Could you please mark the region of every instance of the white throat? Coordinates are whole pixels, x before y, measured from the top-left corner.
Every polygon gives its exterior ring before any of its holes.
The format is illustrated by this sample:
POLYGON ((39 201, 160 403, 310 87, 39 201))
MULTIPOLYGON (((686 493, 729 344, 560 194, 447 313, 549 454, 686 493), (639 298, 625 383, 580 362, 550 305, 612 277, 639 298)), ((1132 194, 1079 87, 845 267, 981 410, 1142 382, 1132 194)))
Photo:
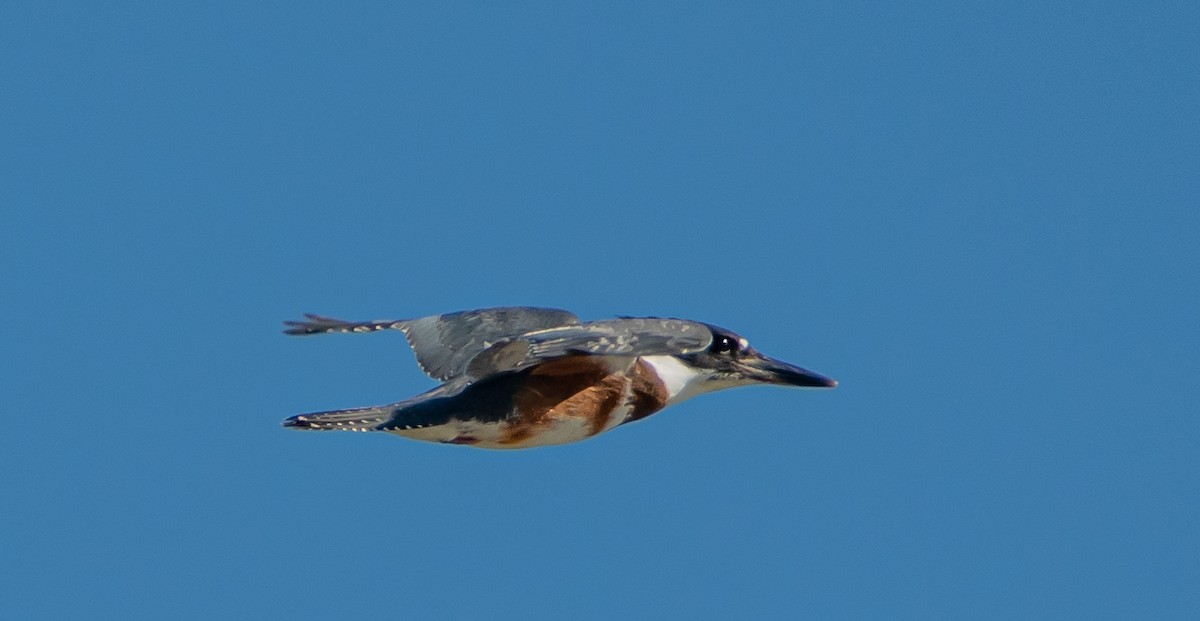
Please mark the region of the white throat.
POLYGON ((673 405, 707 391, 704 380, 707 374, 698 371, 672 356, 666 355, 644 356, 640 358, 652 367, 654 371, 664 383, 669 396, 668 404, 673 405))

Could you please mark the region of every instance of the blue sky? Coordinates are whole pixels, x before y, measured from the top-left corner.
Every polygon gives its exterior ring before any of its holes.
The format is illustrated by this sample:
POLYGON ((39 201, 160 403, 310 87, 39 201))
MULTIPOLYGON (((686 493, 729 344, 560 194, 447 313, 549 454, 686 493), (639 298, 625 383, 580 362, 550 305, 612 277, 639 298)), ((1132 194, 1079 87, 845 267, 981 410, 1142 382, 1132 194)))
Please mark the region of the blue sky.
POLYGON ((290 4, 17 3, 0 9, 0 313, 0 403, 8 426, 0 438, 0 617, 27 617, 784 618, 1185 618, 1200 613, 1200 563, 1196 396, 1200 178, 1200 56, 1193 3, 766 3, 747 7, 714 3, 290 4), (745 389, 709 395, 585 443, 529 451, 493 452, 412 442, 386 435, 296 433, 277 426, 292 413, 395 401, 431 387, 396 334, 285 338, 278 323, 307 311, 367 320, 509 304, 556 305, 589 318, 643 314, 689 317, 734 328, 767 353, 840 379, 836 391, 745 389))

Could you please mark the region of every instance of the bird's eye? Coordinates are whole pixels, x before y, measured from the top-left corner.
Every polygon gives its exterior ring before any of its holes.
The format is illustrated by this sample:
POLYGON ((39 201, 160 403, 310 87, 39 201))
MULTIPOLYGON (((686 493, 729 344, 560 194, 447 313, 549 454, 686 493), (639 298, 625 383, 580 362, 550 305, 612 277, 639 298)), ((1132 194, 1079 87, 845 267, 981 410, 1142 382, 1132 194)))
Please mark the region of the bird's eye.
POLYGON ((713 341, 709 351, 714 354, 727 354, 735 352, 739 349, 739 343, 737 339, 727 335, 714 335, 713 341))

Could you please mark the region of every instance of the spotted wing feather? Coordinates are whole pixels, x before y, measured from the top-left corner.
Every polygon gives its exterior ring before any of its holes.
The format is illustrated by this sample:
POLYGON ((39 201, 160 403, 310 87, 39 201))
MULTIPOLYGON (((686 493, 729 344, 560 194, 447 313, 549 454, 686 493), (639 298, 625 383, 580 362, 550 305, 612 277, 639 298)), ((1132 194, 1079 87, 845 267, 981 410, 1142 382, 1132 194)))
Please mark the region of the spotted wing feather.
POLYGON ((304 320, 290 320, 282 322, 289 327, 283 331, 287 335, 310 335, 328 333, 347 333, 370 332, 387 329, 400 329, 404 321, 388 320, 364 321, 348 321, 306 312, 304 320))

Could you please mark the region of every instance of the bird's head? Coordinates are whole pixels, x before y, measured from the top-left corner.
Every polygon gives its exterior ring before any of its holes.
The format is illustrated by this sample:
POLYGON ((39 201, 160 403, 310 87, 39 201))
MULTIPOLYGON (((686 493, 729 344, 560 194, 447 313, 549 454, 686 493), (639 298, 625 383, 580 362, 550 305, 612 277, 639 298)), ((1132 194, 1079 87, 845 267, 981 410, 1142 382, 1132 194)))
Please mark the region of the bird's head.
POLYGON ((676 357, 696 374, 692 388, 697 393, 753 384, 767 384, 814 388, 829 388, 837 386, 837 381, 783 361, 766 356, 749 345, 746 339, 726 329, 709 325, 713 335, 712 342, 706 350, 676 357))

